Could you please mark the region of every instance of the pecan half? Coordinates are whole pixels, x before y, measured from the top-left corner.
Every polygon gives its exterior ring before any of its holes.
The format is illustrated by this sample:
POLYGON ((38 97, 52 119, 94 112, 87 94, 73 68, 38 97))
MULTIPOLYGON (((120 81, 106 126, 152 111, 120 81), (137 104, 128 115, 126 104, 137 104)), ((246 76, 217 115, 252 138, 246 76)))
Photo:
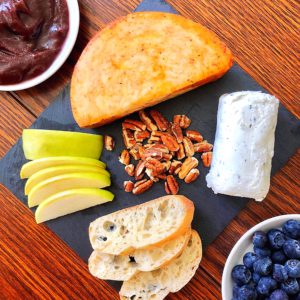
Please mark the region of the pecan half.
POLYGON ((169 151, 167 147, 165 145, 161 144, 147 144, 144 146, 145 148, 141 156, 142 159, 144 160, 149 157, 152 157, 157 159, 160 160, 162 159, 164 155, 167 155, 169 151))
POLYGON ((133 158, 135 160, 139 160, 141 158, 139 152, 138 148, 131 148, 129 151, 129 152, 133 158))
POLYGON ((180 127, 185 129, 189 127, 191 123, 191 120, 185 115, 175 115, 173 118, 173 122, 176 123, 178 123, 180 127))
POLYGON ((142 111, 139 111, 139 116, 141 120, 146 126, 147 130, 152 131, 158 130, 157 129, 157 127, 153 122, 150 117, 149 118, 147 114, 146 114, 144 110, 140 110, 142 111))
POLYGON ((134 176, 135 172, 135 166, 133 164, 129 164, 125 166, 125 169, 126 173, 130 176, 134 176))
POLYGON ((132 191, 133 194, 137 195, 143 193, 147 190, 153 185, 153 181, 151 180, 147 180, 140 183, 141 182, 136 182, 132 191))
POLYGON ((142 184, 146 182, 147 180, 148 179, 143 179, 138 181, 133 185, 136 187, 137 187, 142 184))
POLYGON ((195 154, 194 146, 193 145, 191 141, 188 137, 184 137, 183 139, 183 143, 186 156, 191 157, 195 154))
POLYGON ((105 149, 109 151, 112 151, 114 148, 115 144, 114 140, 111 136, 105 135, 104 137, 104 141, 105 149))
POLYGON ((176 138, 169 134, 165 134, 161 137, 163 144, 165 144, 169 150, 170 151, 178 151, 179 149, 179 145, 176 139, 176 138))
POLYGON ((128 151, 129 150, 124 149, 121 153, 119 157, 119 162, 125 165, 128 165, 130 162, 130 155, 128 151))
POLYGON ((150 144, 155 143, 160 143, 161 141, 161 137, 159 136, 153 135, 153 132, 148 140, 149 145, 150 144))
POLYGON ((140 160, 137 165, 135 169, 134 175, 136 180, 139 180, 143 178, 144 174, 145 166, 145 162, 141 160, 140 160))
POLYGON ((146 139, 150 137, 150 133, 148 131, 144 130, 145 131, 135 131, 134 134, 134 138, 136 141, 137 142, 142 142, 146 139))
POLYGON ((141 155, 142 160, 146 160, 146 159, 151 157, 156 159, 161 160, 163 156, 163 152, 161 150, 153 148, 154 149, 151 148, 147 149, 146 149, 142 155, 142 157, 141 155))
POLYGON ((179 185, 177 181, 176 180, 173 175, 168 175, 165 183, 165 189, 167 194, 171 194, 176 195, 178 193, 179 189, 179 185))
POLYGON ((173 156, 171 155, 173 154, 167 153, 163 153, 162 158, 162 160, 169 161, 171 160, 173 156))
POLYGON ((197 142, 201 142, 203 141, 203 137, 198 131, 192 130, 187 130, 186 132, 186 136, 192 141, 197 142))
POLYGON ((198 166, 198 159, 197 159, 194 157, 188 157, 183 163, 178 174, 180 179, 184 179, 186 176, 190 171, 192 169, 198 166))
POLYGON ((185 153, 184 146, 183 144, 179 144, 179 149, 176 154, 178 160, 181 160, 185 158, 186 157, 185 153))
POLYGON ((166 180, 167 176, 166 174, 159 174, 158 173, 157 178, 162 180, 166 180))
POLYGON ((177 160, 173 160, 171 163, 169 170, 168 169, 169 174, 178 174, 182 165, 182 162, 181 162, 177 160))
POLYGON ((144 160, 144 158, 143 158, 146 150, 145 149, 145 148, 142 144, 138 149, 139 154, 142 160, 143 159, 144 160))
POLYGON ((129 149, 133 147, 136 143, 136 141, 135 141, 133 133, 128 129, 124 129, 123 127, 122 132, 124 143, 127 149, 129 149))
POLYGON ((165 171, 166 173, 168 171, 171 165, 171 161, 167 161, 162 163, 164 165, 165 171))
POLYGON ((212 157, 213 153, 211 152, 206 152, 202 154, 201 157, 203 164, 206 167, 210 167, 212 159, 212 157))
POLYGON ((178 123, 172 123, 171 127, 171 131, 172 133, 175 137, 178 143, 182 143, 183 139, 183 135, 182 130, 178 123))
POLYGON ((167 146, 162 144, 157 143, 155 144, 146 144, 145 147, 147 149, 153 149, 161 151, 163 153, 169 153, 169 150, 167 146))
POLYGON ((150 169, 146 168, 146 171, 145 172, 150 179, 154 182, 158 182, 159 180, 159 178, 154 176, 154 171, 150 169))
POLYGON ((165 167, 163 163, 162 163, 158 160, 154 158, 150 157, 146 159, 145 163, 145 167, 151 170, 153 170, 153 175, 154 177, 158 175, 159 174, 163 173, 165 171, 165 167))
POLYGON ((123 123, 122 124, 122 128, 127 129, 129 129, 135 131, 142 131, 146 130, 146 125, 142 122, 137 120, 129 119, 125 119, 123 123))
POLYGON ((129 181, 124 181, 123 185, 125 192, 132 192, 132 191, 134 187, 134 186, 133 182, 129 181))
POLYGON ((186 183, 190 183, 194 181, 198 178, 199 174, 200 173, 198 169, 194 168, 192 169, 191 169, 189 173, 186 176, 184 180, 186 183))
POLYGON ((213 146, 213 145, 209 143, 205 140, 199 143, 194 144, 194 148, 195 152, 199 152, 199 153, 203 152, 207 152, 212 150, 213 146))
POLYGON ((150 113, 151 116, 154 120, 158 128, 162 131, 166 131, 167 130, 169 126, 169 122, 165 119, 161 113, 155 110, 151 110, 150 113))

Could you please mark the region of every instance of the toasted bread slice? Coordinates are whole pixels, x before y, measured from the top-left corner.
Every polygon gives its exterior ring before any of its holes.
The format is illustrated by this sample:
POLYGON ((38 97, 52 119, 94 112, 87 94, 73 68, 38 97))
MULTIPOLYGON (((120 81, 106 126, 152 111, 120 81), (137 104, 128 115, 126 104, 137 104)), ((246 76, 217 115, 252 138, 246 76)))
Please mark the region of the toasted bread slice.
POLYGON ((101 253, 95 249, 89 259, 89 269, 92 275, 104 280, 111 280, 124 281, 128 280, 133 276, 140 271, 152 271, 161 267, 167 264, 175 257, 181 254, 185 248, 191 236, 191 230, 188 230, 185 234, 167 242, 161 246, 148 250, 141 249, 135 251, 129 255, 114 255, 101 253))
POLYGON ((232 55, 229 49, 219 39, 214 33, 199 24, 178 15, 159 12, 139 12, 122 17, 110 24, 96 35, 87 45, 75 67, 71 83, 71 104, 74 117, 80 127, 95 127, 108 123, 131 113, 156 104, 219 78, 232 66, 232 55))
POLYGON ((194 212, 194 203, 184 196, 176 195, 168 195, 145 203, 140 205, 124 209, 99 218, 90 224, 89 231, 89 235, 92 247, 100 252, 114 255, 129 254, 137 249, 148 249, 155 246, 159 246, 170 240, 184 234, 190 227, 194 212))
POLYGON ((124 300, 137 299, 144 300, 151 299, 155 299, 159 300, 163 299, 171 292, 173 293, 178 291, 188 283, 194 275, 198 267, 202 257, 202 249, 201 240, 197 232, 193 230, 187 246, 180 256, 171 261, 168 265, 157 270, 149 272, 141 272, 137 274, 129 280, 124 282, 120 291, 120 298, 124 300))

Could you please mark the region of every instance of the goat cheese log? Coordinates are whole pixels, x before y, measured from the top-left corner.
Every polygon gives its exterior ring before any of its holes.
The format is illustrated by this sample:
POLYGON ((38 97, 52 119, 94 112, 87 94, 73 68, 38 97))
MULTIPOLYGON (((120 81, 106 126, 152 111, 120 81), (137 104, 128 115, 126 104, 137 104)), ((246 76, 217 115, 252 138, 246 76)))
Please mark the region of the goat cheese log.
POLYGON ((214 193, 219 193, 234 196, 253 198, 257 201, 262 201, 266 196, 269 190, 270 183, 271 163, 274 152, 274 135, 277 119, 279 101, 275 97, 265 93, 250 91, 243 91, 224 95, 220 97, 218 110, 216 135, 214 145, 214 150, 211 168, 209 174, 206 176, 207 186, 213 189, 214 193))

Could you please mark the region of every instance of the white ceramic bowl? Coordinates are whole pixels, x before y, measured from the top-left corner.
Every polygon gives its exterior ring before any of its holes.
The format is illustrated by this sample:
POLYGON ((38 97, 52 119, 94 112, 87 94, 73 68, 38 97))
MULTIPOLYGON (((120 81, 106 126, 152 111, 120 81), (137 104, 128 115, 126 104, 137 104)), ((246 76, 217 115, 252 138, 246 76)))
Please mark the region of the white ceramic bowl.
POLYGON ((65 62, 73 48, 78 34, 80 18, 79 8, 77 0, 66 0, 69 12, 69 31, 65 41, 62 48, 60 52, 55 59, 48 69, 41 74, 33 78, 16 84, 6 85, 0 85, 0 91, 14 91, 26 89, 37 85, 44 81, 53 75, 62 65, 65 62))
POLYGON ((260 223, 255 226, 249 230, 240 238, 231 251, 228 257, 223 271, 222 280, 222 296, 223 300, 231 300, 232 298, 233 281, 231 278, 231 272, 233 267, 238 264, 243 264, 242 259, 244 254, 249 251, 253 251, 252 238, 254 232, 258 230, 267 231, 272 228, 280 228, 287 220, 291 219, 295 219, 300 221, 300 214, 290 214, 288 215, 283 215, 276 217, 271 218, 260 223))

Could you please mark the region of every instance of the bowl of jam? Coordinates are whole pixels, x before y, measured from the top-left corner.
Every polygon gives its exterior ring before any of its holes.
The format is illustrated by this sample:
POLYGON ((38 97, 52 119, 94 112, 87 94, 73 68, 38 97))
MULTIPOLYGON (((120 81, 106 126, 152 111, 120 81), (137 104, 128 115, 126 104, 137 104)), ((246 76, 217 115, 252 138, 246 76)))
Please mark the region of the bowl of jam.
POLYGON ((74 46, 78 34, 79 26, 79 9, 77 0, 4 0, 0 2, 0 91, 12 91, 21 90, 32 87, 46 80, 56 72, 66 60, 74 46))

